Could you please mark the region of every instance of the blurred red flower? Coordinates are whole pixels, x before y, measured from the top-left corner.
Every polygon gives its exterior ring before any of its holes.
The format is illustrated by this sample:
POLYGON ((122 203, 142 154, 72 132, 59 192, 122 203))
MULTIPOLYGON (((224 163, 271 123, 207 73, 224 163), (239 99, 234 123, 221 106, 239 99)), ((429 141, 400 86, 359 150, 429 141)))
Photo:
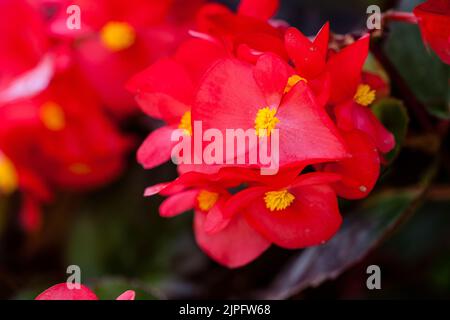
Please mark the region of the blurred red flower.
POLYGON ((115 115, 121 118, 137 111, 131 95, 124 89, 126 81, 134 74, 157 59, 166 56, 174 51, 179 42, 185 38, 190 27, 195 10, 200 6, 203 0, 196 0, 181 4, 181 0, 133 0, 129 1, 111 0, 92 1, 86 0, 69 1, 65 0, 34 0, 42 7, 48 11, 57 11, 49 20, 50 33, 60 41, 69 41, 72 47, 74 62, 79 65, 87 80, 96 90, 105 106, 115 115), (71 5, 78 5, 82 13, 81 28, 72 30, 66 27, 67 16, 66 9, 71 5))
POLYGON ((417 6, 414 10, 414 14, 417 18, 424 42, 427 43, 446 64, 450 64, 450 2, 446 0, 427 0, 427 1, 417 6))
POLYGON ((27 230, 36 230, 39 226, 39 203, 50 201, 49 194, 55 190, 86 190, 102 186, 121 174, 125 161, 125 156, 131 146, 129 139, 123 136, 102 112, 101 106, 91 91, 84 85, 82 80, 75 71, 58 74, 52 81, 47 89, 34 96, 15 100, 1 105, 0 112, 0 149, 12 163, 8 170, 10 176, 18 176, 14 184, 10 183, 10 192, 19 189, 25 193, 21 219, 27 230))

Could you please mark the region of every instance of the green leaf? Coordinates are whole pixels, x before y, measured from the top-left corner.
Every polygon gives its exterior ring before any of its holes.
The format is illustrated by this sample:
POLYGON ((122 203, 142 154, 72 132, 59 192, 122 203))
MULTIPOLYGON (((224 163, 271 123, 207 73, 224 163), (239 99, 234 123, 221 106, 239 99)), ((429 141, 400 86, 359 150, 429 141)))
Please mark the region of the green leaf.
POLYGON ((407 133, 409 120, 408 114, 406 109, 402 102, 399 100, 391 98, 387 98, 377 102, 377 103, 372 106, 372 110, 377 117, 390 132, 394 135, 396 143, 395 149, 388 153, 385 157, 388 162, 392 162, 398 154, 404 142, 407 133))
POLYGON ((420 102, 425 106, 429 113, 437 117, 445 119, 450 119, 449 80, 450 68, 445 64, 429 49, 425 45, 422 40, 418 26, 399 23, 393 23, 390 34, 385 47, 386 53, 400 73, 406 83, 420 102))
POLYGON ((388 194, 381 194, 368 200, 358 209, 346 218, 344 224, 339 232, 327 244, 307 249, 302 252, 284 267, 269 287, 259 294, 257 298, 270 299, 285 299, 309 287, 315 287, 327 280, 333 279, 366 256, 368 252, 376 247, 384 234, 394 226, 400 217, 411 205, 418 196, 418 192, 393 192, 388 194))
POLYGON ((254 293, 252 297, 263 299, 284 299, 292 296, 307 288, 318 286, 327 280, 334 279, 365 257, 390 235, 408 218, 414 213, 421 203, 429 187, 436 176, 440 163, 437 157, 425 171, 423 175, 414 188, 387 190, 373 196, 362 202, 360 206, 345 216, 343 225, 338 233, 326 244, 306 249, 295 255, 278 274, 268 287, 261 291, 254 293))

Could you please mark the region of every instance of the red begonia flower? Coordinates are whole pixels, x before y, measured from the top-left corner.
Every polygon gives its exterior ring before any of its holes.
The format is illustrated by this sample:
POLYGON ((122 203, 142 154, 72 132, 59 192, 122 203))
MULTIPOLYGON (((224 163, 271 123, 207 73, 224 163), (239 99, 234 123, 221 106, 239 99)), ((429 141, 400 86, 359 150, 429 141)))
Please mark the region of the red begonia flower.
POLYGON ((424 42, 427 43, 446 64, 450 64, 450 2, 447 0, 427 0, 427 1, 419 5, 414 9, 414 13, 418 20, 424 42))
MULTIPOLYGON (((49 288, 37 296, 34 300, 98 300, 98 297, 87 287, 83 285, 80 285, 80 288, 69 288, 67 283, 61 283, 53 286, 49 288)), ((135 300, 135 291, 129 290, 121 294, 116 300, 135 300)))
POLYGON ((346 152, 334 126, 322 108, 317 105, 313 95, 305 82, 300 80, 293 84, 289 82, 295 74, 294 70, 279 58, 271 54, 262 55, 255 66, 237 60, 229 59, 221 61, 207 72, 198 90, 197 99, 192 112, 193 121, 202 121, 203 129, 215 128, 221 131, 224 137, 226 129, 253 129, 255 136, 265 132, 265 136, 270 136, 272 129, 279 129, 280 151, 279 149, 280 165, 309 160, 315 160, 332 161, 346 157, 346 152))
POLYGON ((192 23, 193 11, 201 5, 203 1, 199 0, 182 3, 186 10, 180 13, 178 1, 168 0, 133 0, 125 2, 120 0, 102 0, 98 1, 80 0, 73 1, 62 0, 51 2, 56 13, 50 21, 50 29, 54 35, 75 40, 74 60, 80 67, 87 79, 96 90, 105 105, 116 115, 120 117, 128 115, 135 110, 132 96, 124 88, 126 82, 134 74, 157 59, 170 54, 185 37, 192 23), (66 25, 68 17, 66 11, 69 5, 79 5, 82 14, 81 30, 70 30, 66 25), (191 13, 190 20, 187 16, 187 11, 191 13))
MULTIPOLYGON (((71 72, 55 78, 48 89, 27 102, 32 104, 35 109, 35 114, 41 125, 40 131, 35 137, 35 142, 39 147, 34 153, 32 167, 37 169, 40 173, 51 184, 60 188, 71 189, 91 189, 103 185, 118 176, 124 167, 126 153, 130 146, 130 142, 127 138, 122 136, 108 118, 102 113, 101 106, 89 89, 83 84, 82 78, 71 72), (83 91, 83 95, 76 94, 83 91), (87 111, 89 116, 85 117, 87 111)), ((17 102, 17 108, 21 108, 22 102, 17 102)))
POLYGON ((5 154, 11 165, 3 166, 3 171, 9 178, 9 192, 19 190, 24 194, 20 214, 20 220, 25 229, 31 231, 38 229, 40 224, 40 204, 50 201, 54 190, 83 190, 95 188, 109 182, 121 173, 125 163, 125 157, 130 145, 129 139, 121 135, 107 117, 103 114, 100 104, 76 72, 69 71, 55 77, 48 88, 36 95, 0 104, 0 150, 5 154))
POLYGON ((289 181, 284 180, 283 187, 279 184, 275 186, 267 185, 250 187, 238 193, 227 201, 226 208, 233 214, 237 209, 243 212, 247 222, 267 239, 279 246, 286 248, 300 248, 320 244, 331 238, 337 232, 342 220, 338 208, 336 194, 328 184, 334 182, 341 178, 337 175, 322 173, 310 173, 294 177, 289 181))

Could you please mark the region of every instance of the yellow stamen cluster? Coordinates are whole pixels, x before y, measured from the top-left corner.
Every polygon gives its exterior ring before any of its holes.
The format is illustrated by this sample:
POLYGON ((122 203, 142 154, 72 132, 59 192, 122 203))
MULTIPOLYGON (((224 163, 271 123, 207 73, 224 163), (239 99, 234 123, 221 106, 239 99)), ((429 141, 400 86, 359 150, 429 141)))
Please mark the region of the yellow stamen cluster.
POLYGON ((366 84, 360 84, 357 89, 357 91, 354 97, 354 101, 359 104, 364 106, 368 106, 369 105, 375 100, 376 96, 376 91, 372 90, 370 86, 366 84))
POLYGON ((84 163, 74 163, 69 167, 69 171, 77 175, 84 175, 88 174, 92 172, 91 168, 86 164, 84 163))
POLYGON ((283 210, 289 207, 295 199, 295 196, 285 189, 283 190, 266 192, 265 195, 264 200, 267 208, 271 211, 278 211, 283 210))
POLYGON ((268 107, 264 107, 266 108, 259 109, 256 116, 255 121, 255 125, 256 135, 261 137, 266 136, 270 136, 270 135, 272 131, 276 126, 278 122, 279 124, 279 119, 275 116, 277 111, 276 109, 271 109, 268 107))
POLYGON ((303 81, 307 82, 307 80, 306 79, 301 77, 298 75, 293 75, 289 77, 288 81, 284 90, 284 92, 285 94, 289 92, 298 82, 303 81))
POLYGON ((183 129, 185 134, 189 136, 193 135, 192 134, 191 114, 191 111, 186 111, 183 115, 181 119, 178 127, 179 129, 183 129))
POLYGON ((205 190, 201 190, 197 196, 198 206, 202 211, 209 211, 216 203, 219 197, 219 193, 212 192, 205 190))
POLYGON ((120 51, 128 48, 134 44, 136 36, 134 28, 127 23, 114 21, 111 21, 104 25, 100 32, 100 38, 105 47, 113 51, 120 51))
POLYGON ((10 160, 0 153, 0 192, 6 194, 10 194, 16 190, 18 186, 18 178, 17 173, 14 166, 10 160))
POLYGON ((64 112, 60 105, 54 102, 49 101, 51 102, 47 102, 41 106, 39 115, 42 122, 46 128, 52 131, 58 131, 63 130, 66 124, 64 112))

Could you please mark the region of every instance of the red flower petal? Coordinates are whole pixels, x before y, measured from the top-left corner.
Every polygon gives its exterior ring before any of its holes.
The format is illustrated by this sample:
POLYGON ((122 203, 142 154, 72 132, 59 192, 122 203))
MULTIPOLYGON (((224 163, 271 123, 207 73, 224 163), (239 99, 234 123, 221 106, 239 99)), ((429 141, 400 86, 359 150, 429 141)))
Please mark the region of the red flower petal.
POLYGON ((327 67, 330 73, 331 79, 331 93, 330 102, 334 104, 353 98, 353 96, 361 79, 361 71, 368 54, 370 38, 370 35, 365 35, 352 44, 346 47, 339 52, 331 56, 328 62, 327 67))
POLYGON ((329 23, 327 22, 318 33, 314 41, 311 42, 308 37, 304 36, 297 28, 290 28, 286 31, 285 38, 285 43, 286 49, 295 66, 296 69, 301 76, 308 79, 308 80, 316 77, 324 70, 328 48, 329 32, 329 23))
POLYGON ((254 71, 254 77, 258 85, 262 91, 265 97, 267 105, 272 108, 278 108, 284 93, 289 77, 295 72, 288 64, 278 57, 269 53, 261 56, 257 61, 254 71))
POLYGON ((225 58, 226 54, 225 48, 219 44, 214 42, 201 39, 190 39, 182 43, 178 48, 173 58, 187 70, 194 84, 198 83, 205 73, 217 59, 225 58))
POLYGON ((197 94, 197 98, 192 111, 193 120, 202 120, 204 130, 211 128, 215 128, 225 132, 226 129, 239 128, 246 130, 254 127, 254 119, 259 109, 267 106, 263 93, 257 84, 254 77, 251 65, 236 60, 228 59, 219 62, 207 72, 201 84, 197 94))
POLYGON ((446 0, 429 0, 419 5, 414 9, 414 13, 419 19, 419 24, 424 41, 428 44, 445 63, 450 64, 450 2, 446 0))
POLYGON ((153 168, 166 162, 171 159, 172 148, 176 142, 171 142, 171 136, 174 131, 177 128, 173 126, 164 126, 153 131, 146 139, 142 144, 138 150, 137 155, 137 160, 144 168, 148 169, 153 168))
POLYGON ((315 101, 312 93, 304 82, 300 81, 289 93, 283 101, 277 113, 277 117, 280 122, 278 127, 280 130, 280 164, 283 165, 292 162, 322 159, 325 160, 341 159, 347 156, 345 148, 341 141, 336 129, 322 108, 318 107, 315 101))
POLYGON ((185 112, 190 110, 190 106, 183 103, 177 100, 171 96, 163 93, 141 93, 136 97, 136 101, 142 110, 148 115, 154 118, 163 119, 166 123, 170 124, 174 124, 179 122, 182 116, 185 112))
POLYGON ((204 224, 204 228, 205 232, 211 235, 221 231, 229 225, 230 219, 226 215, 224 210, 225 206, 224 205, 228 197, 221 196, 217 203, 207 213, 206 218, 204 224))
POLYGON ((138 94, 138 103, 142 106, 143 110, 151 116, 166 119, 170 119, 172 115, 182 116, 184 111, 189 108, 183 105, 190 105, 193 99, 193 94, 194 86, 190 76, 181 64, 172 59, 165 58, 158 61, 148 68, 134 76, 127 84, 127 89, 138 94), (156 96, 151 95, 140 98, 139 96, 144 93, 156 93, 156 96), (176 111, 170 111, 172 102, 176 111))
POLYGON ((278 8, 279 4, 279 0, 241 0, 238 9, 239 14, 253 17, 261 19, 266 20, 272 17, 276 12, 278 8))
POLYGON ((236 268, 247 264, 254 260, 270 246, 270 242, 259 235, 255 230, 251 228, 242 216, 238 215, 231 220, 227 227, 219 232, 212 234, 208 234, 205 230, 205 226, 206 214, 196 210, 194 220, 194 228, 196 240, 201 249, 213 259, 219 263, 230 268, 236 268))
POLYGON ((392 150, 395 146, 395 139, 392 133, 388 131, 376 117, 368 107, 362 106, 353 102, 344 103, 339 105, 335 108, 335 113, 338 127, 345 130, 350 130, 357 129, 364 132, 372 139, 376 146, 382 153, 386 153, 392 150))
POLYGON ((37 300, 98 300, 97 296, 88 288, 84 285, 80 285, 80 289, 69 289, 67 283, 61 283, 51 287, 43 292, 34 299, 37 300))
POLYGON ((295 249, 321 244, 329 239, 337 232, 342 220, 338 209, 336 195, 334 191, 327 185, 316 185, 310 186, 300 187, 288 190, 296 197, 287 209, 279 211, 271 211, 267 208, 263 196, 255 201, 247 208, 245 216, 250 225, 260 232, 267 239, 281 247, 295 249))
MULTIPOLYGON (((269 71, 263 75, 264 69, 260 66, 254 78, 252 65, 229 59, 221 61, 207 73, 200 87, 193 110, 193 120, 202 120, 204 130, 211 128, 220 129, 225 135, 226 129, 241 129, 245 130, 254 128, 255 118, 259 109, 266 107, 268 103, 264 96, 267 92, 268 97, 275 100, 277 96, 272 93, 279 88, 282 80, 286 75, 286 71, 280 70, 281 75, 277 74, 272 66, 282 63, 273 63, 273 56, 263 56, 264 67, 269 71), (268 81, 269 77, 276 80, 274 85, 268 81), (257 84, 255 78, 262 84, 262 88, 257 84)), ((280 165, 299 161, 323 159, 338 159, 346 156, 345 149, 340 141, 333 124, 323 110, 315 103, 313 95, 304 82, 300 81, 286 96, 279 107, 276 117, 280 120, 276 127, 280 130, 280 165)))
POLYGON ((370 138, 362 131, 343 132, 342 134, 345 139, 353 158, 325 165, 324 171, 337 173, 342 176, 342 180, 333 184, 338 195, 347 199, 358 199, 367 197, 373 188, 379 176, 380 168, 380 161, 377 149, 370 138))
POLYGON ((171 196, 163 201, 163 202, 159 208, 160 215, 167 218, 176 216, 192 209, 196 206, 198 193, 198 190, 190 190, 188 191, 182 192, 171 196))
POLYGON ((116 300, 135 300, 135 291, 131 290, 127 290, 118 297, 117 296, 116 300))

